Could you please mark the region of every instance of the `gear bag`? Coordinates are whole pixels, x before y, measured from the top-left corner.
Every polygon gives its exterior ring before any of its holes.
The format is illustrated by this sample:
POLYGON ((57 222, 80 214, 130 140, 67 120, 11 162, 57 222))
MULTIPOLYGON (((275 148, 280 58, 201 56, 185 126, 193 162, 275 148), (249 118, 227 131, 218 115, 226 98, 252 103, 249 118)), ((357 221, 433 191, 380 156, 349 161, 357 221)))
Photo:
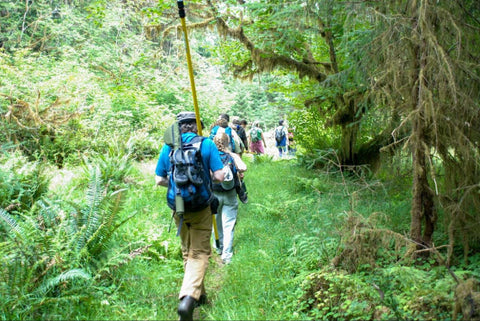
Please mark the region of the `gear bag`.
POLYGON ((201 153, 201 146, 205 137, 195 136, 190 142, 181 144, 181 148, 173 149, 170 153, 171 171, 169 179, 169 184, 167 194, 167 201, 168 205, 171 209, 176 210, 175 197, 182 197, 185 211, 192 212, 200 211, 209 206, 214 197, 204 168, 201 153))
POLYGON ((224 177, 224 181, 221 183, 213 183, 213 190, 218 192, 222 192, 229 191, 235 189, 238 183, 238 178, 237 171, 235 165, 234 160, 230 154, 226 153, 220 156, 224 167, 223 169, 225 174, 224 177))
POLYGON ((277 143, 281 143, 285 136, 285 133, 284 128, 282 125, 281 127, 277 127, 275 130, 275 138, 277 143))
POLYGON ((251 129, 250 132, 251 141, 255 143, 261 140, 261 132, 257 127, 256 129, 255 127, 251 129))

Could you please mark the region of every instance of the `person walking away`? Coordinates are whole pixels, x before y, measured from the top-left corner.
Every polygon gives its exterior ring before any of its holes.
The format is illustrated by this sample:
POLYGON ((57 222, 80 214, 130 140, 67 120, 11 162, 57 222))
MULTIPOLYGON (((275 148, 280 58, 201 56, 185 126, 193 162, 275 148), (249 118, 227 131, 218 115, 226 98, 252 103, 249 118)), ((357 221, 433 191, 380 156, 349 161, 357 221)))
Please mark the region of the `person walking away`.
POLYGON ((239 179, 238 177, 239 173, 234 160, 228 150, 228 135, 221 133, 214 136, 214 141, 219 151, 224 167, 225 176, 223 183, 213 183, 213 189, 214 193, 218 200, 217 216, 216 216, 220 248, 216 249, 219 254, 221 254, 222 261, 225 265, 231 262, 233 254, 233 244, 234 232, 238 211, 238 202, 235 187, 238 183, 239 179))
MULTIPOLYGON (((227 137, 229 142, 228 147, 228 151, 232 153, 230 154, 234 159, 238 168, 240 166, 245 166, 246 171, 246 166, 241 159, 241 153, 237 153, 232 150, 243 150, 243 143, 240 144, 240 139, 235 130, 230 127, 228 121, 229 117, 228 114, 221 114, 215 124, 209 137, 213 140, 217 135, 224 133, 228 134, 227 137), (234 144, 230 143, 234 140, 234 144)), ((240 181, 235 186, 239 199, 244 203, 248 203, 248 194, 247 189, 245 183, 243 179, 243 170, 242 175, 240 181)))
POLYGON ((248 142, 247 135, 245 129, 245 128, 247 124, 246 120, 239 121, 241 120, 238 119, 233 119, 232 121, 234 128, 235 132, 236 131, 242 142, 246 151, 248 151, 248 142))
POLYGON ((225 131, 229 137, 229 150, 240 155, 244 152, 245 147, 241 139, 238 135, 234 128, 234 125, 229 123, 230 118, 228 114, 224 113, 220 115, 211 131, 210 136, 211 140, 217 133, 219 129, 221 132, 225 131), (224 122, 224 121, 226 121, 226 126, 224 122))
POLYGON ((278 149, 279 153, 279 157, 282 158, 284 154, 285 156, 287 151, 286 145, 287 147, 287 138, 288 132, 286 126, 284 126, 284 120, 279 120, 279 124, 280 125, 275 128, 275 136, 276 146, 278 149))
POLYGON ((249 132, 250 147, 250 151, 257 154, 263 154, 265 153, 264 146, 266 149, 266 145, 262 129, 259 126, 259 121, 254 121, 252 125, 252 127, 249 132))
POLYGON ((229 139, 229 143, 228 145, 229 151, 235 152, 235 148, 234 139, 232 134, 232 130, 228 125, 228 120, 227 120, 223 117, 219 117, 216 121, 210 132, 209 138, 213 141, 213 139, 217 134, 218 133, 225 133, 227 134, 229 139))
MULTIPOLYGON (((197 129, 195 113, 191 112, 182 112, 177 115, 178 133, 181 137, 182 146, 189 144, 193 145, 193 142, 200 141, 199 152, 201 156, 200 161, 202 183, 197 188, 209 195, 206 202, 199 203, 198 199, 190 203, 185 202, 183 216, 180 209, 177 212, 176 205, 172 205, 172 190, 174 199, 178 194, 174 193, 180 189, 174 180, 176 175, 182 176, 173 168, 171 156, 175 156, 180 152, 174 142, 173 147, 167 143, 162 147, 155 171, 155 180, 157 185, 167 187, 167 202, 173 210, 173 215, 180 236, 183 261, 184 265, 184 276, 179 295, 180 302, 177 311, 181 320, 191 320, 193 316, 193 311, 196 306, 206 303, 206 296, 204 284, 205 275, 211 254, 210 238, 212 231, 212 215, 210 205, 214 198, 211 188, 212 182, 221 182, 224 178, 223 165, 217 147, 210 139, 206 139, 197 135, 197 129), (213 177, 209 176, 211 172, 213 177)), ((187 175, 183 172, 184 180, 187 175)), ((172 141, 178 141, 174 137, 172 141)))

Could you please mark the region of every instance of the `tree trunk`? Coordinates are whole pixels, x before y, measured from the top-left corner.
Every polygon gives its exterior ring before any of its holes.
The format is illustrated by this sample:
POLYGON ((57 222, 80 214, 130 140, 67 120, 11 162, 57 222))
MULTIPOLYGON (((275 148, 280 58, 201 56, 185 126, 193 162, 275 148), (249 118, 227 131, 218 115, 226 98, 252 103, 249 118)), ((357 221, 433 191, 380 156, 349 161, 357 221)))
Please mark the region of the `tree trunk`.
MULTIPOLYGON (((427 162, 428 152, 427 148, 428 144, 425 133, 426 131, 425 106, 428 102, 424 101, 426 84, 425 74, 427 59, 426 39, 422 29, 422 22, 418 20, 415 28, 417 32, 421 37, 419 45, 414 48, 416 60, 413 62, 415 65, 413 76, 416 77, 412 83, 417 85, 413 87, 412 96, 413 109, 412 144, 413 187, 412 190, 413 195, 411 213, 411 223, 410 234, 413 240, 420 244, 431 246, 434 229, 434 224, 436 220, 436 213, 433 200, 433 194, 429 186, 427 174, 428 173, 427 162), (422 221, 425 221, 425 228, 422 236, 422 221)), ((422 2, 420 10, 425 9, 422 2)))

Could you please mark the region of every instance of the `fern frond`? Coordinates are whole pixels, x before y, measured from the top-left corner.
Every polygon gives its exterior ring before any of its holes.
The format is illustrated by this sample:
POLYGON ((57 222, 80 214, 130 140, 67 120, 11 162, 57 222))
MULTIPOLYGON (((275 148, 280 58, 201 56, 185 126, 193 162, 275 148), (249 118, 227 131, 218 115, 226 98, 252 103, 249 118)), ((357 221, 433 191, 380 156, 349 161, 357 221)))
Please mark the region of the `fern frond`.
POLYGON ((87 242, 97 231, 103 222, 103 218, 101 208, 102 201, 104 200, 103 191, 103 183, 101 176, 100 169, 97 167, 91 170, 91 176, 87 193, 87 206, 81 212, 83 217, 83 221, 85 226, 84 234, 80 237, 77 245, 77 249, 81 249, 86 246, 87 242))
POLYGON ((3 209, 0 208, 0 221, 4 223, 3 225, 7 227, 8 232, 13 232, 18 235, 22 235, 23 234, 23 230, 19 224, 17 222, 8 212, 3 209))
POLYGON ((89 273, 82 269, 72 269, 67 271, 66 271, 55 277, 47 279, 35 292, 37 294, 45 294, 53 288, 64 282, 66 282, 77 279, 83 279, 88 280, 92 278, 89 273))
POLYGON ((39 207, 39 214, 42 220, 43 224, 45 228, 51 228, 55 229, 56 225, 55 223, 58 217, 58 212, 59 214, 60 209, 57 204, 52 204, 47 200, 43 199, 36 202, 35 205, 39 207))

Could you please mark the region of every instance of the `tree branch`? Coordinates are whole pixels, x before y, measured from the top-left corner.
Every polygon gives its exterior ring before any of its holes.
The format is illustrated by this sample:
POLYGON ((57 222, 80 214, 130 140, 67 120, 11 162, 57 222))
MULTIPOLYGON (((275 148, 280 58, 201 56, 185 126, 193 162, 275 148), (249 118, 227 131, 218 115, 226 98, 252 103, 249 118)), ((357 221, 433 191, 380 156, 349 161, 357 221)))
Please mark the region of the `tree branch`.
POLYGON ((297 72, 300 78, 308 77, 322 83, 326 78, 326 74, 321 72, 314 64, 298 61, 289 57, 276 54, 257 48, 251 40, 245 35, 243 27, 241 25, 236 28, 230 28, 224 19, 220 17, 217 10, 212 3, 211 0, 206 1, 210 6, 217 22, 217 28, 220 35, 224 37, 230 37, 237 40, 244 45, 251 55, 251 60, 257 68, 256 72, 258 73, 271 71, 277 68, 282 68, 297 72))

